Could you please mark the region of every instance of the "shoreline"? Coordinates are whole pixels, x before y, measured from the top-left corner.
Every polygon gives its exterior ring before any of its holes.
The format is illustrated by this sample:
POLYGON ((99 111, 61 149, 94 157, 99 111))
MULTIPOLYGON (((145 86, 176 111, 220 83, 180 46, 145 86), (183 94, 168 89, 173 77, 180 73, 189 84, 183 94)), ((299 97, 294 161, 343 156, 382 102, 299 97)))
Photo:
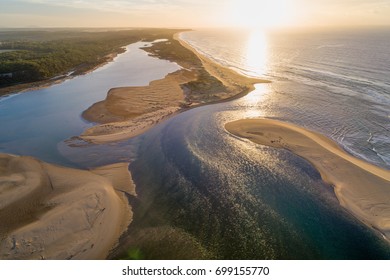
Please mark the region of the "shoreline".
POLYGON ((120 48, 125 51, 118 52, 114 52, 106 55, 104 60, 90 68, 84 66, 80 66, 68 72, 69 74, 65 74, 45 80, 28 83, 17 84, 2 88, 0 88, 0 98, 7 97, 30 91, 34 91, 44 89, 55 85, 60 84, 68 80, 91 73, 99 68, 104 66, 111 62, 113 62, 116 57, 121 54, 125 52, 126 45, 120 48))
MULTIPOLYGON (((132 220, 132 208, 125 194, 135 196, 135 187, 128 169, 128 164, 120 163, 92 169, 88 171, 57 166, 29 157, 0 154, 0 179, 2 191, 0 195, 0 209, 4 210, 0 216, 2 227, 0 231, 0 259, 105 259, 118 244, 120 236, 125 232, 132 220), (22 194, 19 187, 23 188, 22 194)), ((216 93, 219 100, 200 102, 188 102, 183 85, 196 79, 199 73, 185 68, 169 74, 163 79, 150 82, 149 86, 117 88, 111 89, 109 93, 114 102, 114 111, 118 113, 118 100, 125 117, 114 115, 116 122, 110 122, 110 115, 101 125, 90 128, 80 137, 88 142, 105 143, 131 138, 144 132, 166 119, 186 110, 200 106, 233 100, 242 96, 253 90, 255 83, 264 81, 245 77, 210 61, 207 65, 211 65, 221 73, 227 73, 224 79, 220 77, 231 89, 228 93, 216 93), (146 101, 139 112, 129 111, 137 116, 126 120, 126 106, 145 93, 149 93, 147 100, 155 93, 154 110, 150 111, 146 110, 151 104, 146 101), (123 95, 127 95, 131 91, 135 97, 124 102, 123 95), (164 105, 161 99, 161 87, 167 92, 164 105), (233 83, 241 83, 241 87, 233 83), (226 98, 219 98, 219 94, 226 98)), ((80 75, 78 74, 59 78, 55 80, 38 82, 38 86, 31 87, 31 84, 23 84, 26 88, 13 94, 45 88, 80 75)), ((118 54, 110 55, 108 60, 81 74, 86 74, 112 61, 118 54)), ((102 116, 98 108, 97 112, 92 114, 92 118, 102 116)), ((202 69, 206 68, 202 59, 202 69)), ((140 105, 132 109, 140 109, 140 105)), ((187 62, 187 67, 192 64, 187 62)))
MULTIPOLYGON (((219 80, 225 85, 230 88, 234 91, 239 83, 236 79, 245 79, 244 85, 248 87, 248 92, 254 90, 254 84, 259 83, 270 83, 271 81, 263 79, 256 78, 252 78, 239 73, 231 69, 221 65, 208 58, 200 53, 193 47, 187 42, 180 38, 180 32, 174 34, 174 39, 179 41, 182 46, 189 50, 193 53, 201 60, 202 64, 205 69, 210 75, 215 77, 219 80)), ((233 100, 240 92, 237 93, 229 97, 233 100)))
POLYGON ((118 163, 89 170, 81 170, 57 166, 40 161, 31 157, 0 154, 0 221, 2 226, 0 230, 0 259, 105 259, 113 248, 117 245, 119 238, 127 229, 132 220, 132 209, 127 200, 126 194, 136 196, 134 185, 129 172, 127 163, 118 163))
MULTIPOLYGON (((35 160, 42 166, 42 172, 33 171, 46 180, 42 201, 37 198, 33 214, 37 216, 24 218, 18 225, 23 227, 10 231, 14 237, 3 240, 0 232, 0 251, 9 252, 18 247, 30 254, 32 249, 36 250, 31 256, 38 258, 43 257, 39 252, 46 240, 43 234, 42 242, 31 248, 32 237, 27 232, 36 233, 40 230, 45 233, 43 228, 49 223, 56 224, 54 217, 64 217, 60 208, 71 200, 82 199, 87 195, 103 192, 102 198, 107 207, 100 206, 93 209, 104 209, 94 213, 96 219, 105 219, 104 228, 108 224, 116 228, 115 232, 108 232, 103 228, 84 244, 74 244, 74 250, 53 247, 49 250, 56 258, 65 251, 67 255, 59 256, 65 258, 101 259, 107 257, 110 251, 118 245, 119 238, 126 230, 132 219, 132 211, 124 193, 136 196, 135 189, 127 164, 121 163, 95 168, 89 171, 72 169, 55 166, 35 160), (65 190, 75 183, 83 185, 79 193, 65 190), (102 187, 89 188, 84 186, 96 181, 102 187), (55 194, 49 189, 57 189, 55 194), (14 241, 16 236, 20 241, 14 241), (98 241, 100 246, 94 246, 98 241), (104 217, 99 213, 104 213, 104 217)), ((185 68, 169 74, 164 78, 150 82, 149 86, 114 88, 109 91, 106 100, 96 103, 91 112, 84 112, 82 117, 93 122, 101 122, 101 124, 88 129, 79 137, 85 141, 97 144, 103 144, 131 138, 143 133, 165 120, 187 110, 197 107, 231 101, 244 96, 253 90, 256 83, 265 83, 269 81, 246 77, 216 63, 198 53, 195 49, 179 38, 179 32, 173 37, 198 57, 209 74, 218 78, 227 87, 237 91, 234 95, 218 100, 202 103, 189 103, 185 98, 186 93, 181 86, 197 75, 185 68), (174 88, 174 94, 166 97, 170 100, 163 105, 157 103, 152 105, 157 109, 150 111, 146 110, 150 103, 150 98, 161 97, 160 87, 166 87, 166 93, 174 88), (253 81, 246 83, 247 89, 236 90, 234 79, 238 76, 253 81), (127 107, 146 93, 148 94, 146 104, 139 104, 127 112, 127 107), (105 107, 108 103, 116 114, 111 114, 105 107), (122 98, 130 93, 131 98, 122 98)), ((334 186, 336 195, 341 205, 361 221, 383 234, 388 241, 390 240, 390 227, 388 209, 381 208, 378 202, 370 205, 362 196, 354 197, 360 192, 352 191, 343 183, 334 184, 332 174, 319 170, 323 180, 334 186)), ((377 170, 373 172, 365 170, 370 168, 370 164, 359 160, 355 162, 338 145, 324 136, 302 129, 305 133, 300 134, 311 139, 321 147, 329 150, 340 157, 340 161, 352 162, 353 167, 348 173, 350 177, 354 176, 356 170, 362 170, 382 179, 389 181, 387 175, 377 170), (307 135, 313 134, 315 140, 307 135), (342 156, 338 153, 346 154, 342 156)), ((295 146, 300 152, 302 140, 291 143, 287 141, 293 132, 301 131, 288 123, 284 125, 273 123, 269 129, 277 128, 274 138, 264 140, 265 145, 288 149, 295 146), (286 128, 292 132, 287 132, 283 139, 286 143, 280 141, 279 128, 286 128)), ((1 177, 5 169, 1 166, 2 154, 0 154, 0 182, 17 183, 20 177, 15 170, 6 175, 7 179, 1 177)), ((261 136, 260 132, 237 131, 251 140, 261 136)), ((36 198, 37 193, 29 191, 27 199, 36 198)), ((10 212, 25 202, 19 199, 10 212)), ((80 76, 89 73, 111 61, 107 61, 80 76)), ((4 201, 8 201, 10 197, 2 200, 0 192, 0 211, 4 201)), ((57 83, 52 84, 22 91, 37 90, 57 83)), ((68 244, 54 244, 53 246, 68 246, 68 244)), ((64 77, 64 80, 70 79, 77 76, 64 77)), ((26 253, 21 259, 30 257, 26 253)), ((388 196, 387 192, 378 199, 388 196)), ((86 204, 82 207, 92 208, 86 204)), ((66 209, 74 208, 73 204, 66 209)), ((13 259, 18 257, 8 255, 13 259)), ((4 256, 0 253, 0 260, 4 256)), ((76 239, 71 231, 72 238, 76 239)), ((361 193, 365 194, 362 188, 361 193)))
POLYGON ((191 81, 195 78, 194 74, 186 70, 182 69, 169 74, 162 79, 150 82, 148 86, 128 87, 115 88, 110 89, 105 100, 98 102, 94 104, 82 113, 82 117, 87 120, 99 124, 85 130, 79 137, 83 140, 97 144, 106 143, 123 140, 134 137, 143 133, 164 120, 179 112, 186 104, 181 87, 185 83, 191 81))
POLYGON ((343 150, 337 143, 323 135, 292 124, 270 119, 244 119, 225 124, 225 129, 230 133, 239 137, 245 138, 255 143, 272 147, 286 149, 310 162, 319 172, 323 181, 333 186, 336 196, 339 201, 340 205, 359 220, 382 234, 385 239, 390 242, 390 190, 390 171, 386 170, 354 157, 343 150))
MULTIPOLYGON (((200 60, 201 69, 196 69, 196 65, 189 65, 188 61, 182 61, 178 59, 172 61, 182 66, 180 70, 168 74, 162 79, 150 82, 148 86, 140 87, 123 87, 110 89, 105 100, 95 103, 82 113, 82 117, 88 121, 98 124, 84 131, 79 137, 85 141, 96 144, 101 144, 124 140, 140 135, 165 120, 183 111, 196 107, 230 101, 244 96, 255 88, 254 83, 267 83, 271 81, 247 77, 232 70, 218 64, 200 54, 178 36, 181 32, 173 34, 172 39, 178 41, 181 46, 188 50, 200 60), (211 93, 211 101, 209 94, 199 101, 191 101, 191 90, 187 89, 188 84, 198 80, 202 70, 206 71, 211 76, 215 78, 224 85, 225 91, 211 93)), ((150 55, 155 55, 159 52, 145 51, 150 55)), ((162 57, 158 59, 167 59, 162 57)))

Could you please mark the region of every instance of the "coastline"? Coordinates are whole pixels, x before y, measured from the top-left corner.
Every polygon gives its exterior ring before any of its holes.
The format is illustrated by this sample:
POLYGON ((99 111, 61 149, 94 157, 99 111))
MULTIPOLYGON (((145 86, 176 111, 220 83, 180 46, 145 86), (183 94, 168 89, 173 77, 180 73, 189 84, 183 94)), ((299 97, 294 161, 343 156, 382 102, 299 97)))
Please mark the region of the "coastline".
POLYGON ((226 130, 232 134, 249 140, 255 143, 273 147, 286 149, 303 158, 310 162, 320 173, 323 181, 333 186, 335 194, 341 205, 343 207, 362 222, 380 232, 386 240, 390 242, 390 206, 388 202, 390 199, 390 171, 378 167, 356 158, 346 152, 330 139, 318 133, 291 124, 269 119, 244 119, 225 124, 226 130))
POLYGON ((231 98, 232 101, 242 90, 243 92, 242 86, 247 87, 247 93, 255 89, 253 84, 260 83, 270 83, 270 80, 251 78, 238 73, 233 70, 218 64, 205 56, 201 54, 194 48, 184 40, 180 38, 180 33, 174 34, 174 39, 179 41, 181 45, 189 50, 195 54, 201 61, 203 66, 207 72, 211 75, 215 77, 219 80, 230 90, 235 93, 230 96, 224 98, 231 98))
MULTIPOLYGON (((131 116, 130 120, 126 120, 127 111, 122 114, 116 114, 112 115, 106 114, 102 115, 100 108, 96 108, 96 114, 91 114, 91 118, 96 117, 101 119, 95 122, 101 122, 102 124, 89 129, 87 133, 82 136, 84 140, 98 144, 103 143, 107 143, 133 137, 143 133, 157 124, 168 118, 185 110, 196 107, 206 105, 229 101, 243 96, 253 89, 254 84, 249 85, 248 89, 243 90, 237 94, 220 100, 212 101, 205 103, 190 103, 185 98, 185 91, 182 91, 182 84, 178 82, 171 84, 164 78, 161 85, 172 86, 178 89, 176 97, 172 99, 172 102, 178 102, 173 105, 150 112, 139 111, 137 112, 132 110, 129 114, 133 114, 135 117, 131 116)), ((117 99, 119 106, 119 110, 113 110, 119 112, 125 110, 124 106, 126 102, 130 104, 137 99, 136 97, 137 93, 142 95, 143 91, 147 92, 156 90, 153 87, 154 84, 159 84, 161 80, 152 81, 149 86, 143 87, 115 88, 109 91, 107 100, 109 100, 109 94, 114 93, 111 97, 116 97, 113 99, 117 99), (134 94, 133 99, 128 99, 123 103, 124 99, 121 99, 121 94, 125 95, 129 93, 134 94)), ((121 175, 117 176, 110 166, 95 169, 90 171, 94 174, 100 173, 98 175, 110 180, 110 182, 116 179, 128 181, 128 178, 120 179, 121 175)), ((355 202, 350 203, 351 198, 348 197, 348 195, 352 196, 355 195, 345 188, 341 195, 347 197, 346 202, 342 202, 348 206, 343 205, 345 208, 350 207, 357 207, 355 202)), ((108 255, 106 253, 98 254, 93 252, 93 255, 90 250, 84 255, 77 254, 79 257, 83 255, 83 258, 103 258, 108 255)), ((58 176, 54 174, 63 174, 67 173, 60 169, 47 167, 52 176, 58 176)), ((125 190, 121 188, 120 182, 110 184, 114 186, 114 188, 117 195, 125 190)), ((383 230, 380 229, 375 225, 353 213, 357 217, 365 223, 383 233, 383 230)), ((50 209, 44 209, 43 214, 40 212, 42 209, 38 209, 37 215, 39 218, 46 217, 46 210, 52 210, 50 209)), ((110 240, 114 247, 116 242, 117 242, 120 234, 110 240)), ((83 178, 91 180, 88 173, 79 173, 83 178)), ((340 149, 335 143, 327 143, 336 150, 340 149)), ((190 70, 183 69, 178 71, 185 71, 183 73, 191 74, 190 70)), ((173 74, 182 75, 180 73, 174 72, 175 73, 168 74, 166 78, 173 74)), ((279 145, 273 139, 270 144, 279 145)), ((131 206, 126 202, 129 209, 124 211, 131 211, 131 206)), ((16 243, 8 240, 13 247, 16 243)), ((125 193, 135 195, 135 191, 125 193)), ((225 86, 229 86, 228 81, 225 81, 225 86)), ((69 177, 74 176, 74 174, 68 173, 69 177)), ((216 64, 211 60, 209 59, 211 64, 216 64)), ((141 108, 137 106, 134 108, 138 110, 141 108)), ((127 163, 123 166, 127 169, 127 163)), ((49 208, 51 207, 51 199, 49 204, 49 208)), ((216 73, 218 74, 218 69, 215 69, 216 73)), ((322 136, 326 142, 327 138, 322 136)), ((195 51, 196 56, 200 55, 195 51)), ((363 163, 362 169, 366 169, 365 168, 363 163)), ((159 92, 154 92, 154 94, 159 94, 159 92)), ((0 176, 2 171, 0 166, 0 176)), ((318 136, 321 140, 321 135, 317 135, 318 136)), ((385 235, 388 241, 389 237, 385 235)), ((379 214, 373 213, 374 216, 379 214)), ((125 203, 123 199, 121 203, 125 203)), ((109 217, 113 217, 111 213, 109 217)), ((11 178, 13 183, 14 178, 11 178)), ((143 109, 147 108, 145 105, 143 109)), ((130 218, 129 224, 131 221, 131 216, 130 218)), ((17 245, 20 246, 21 242, 17 245)), ((107 250, 110 249, 106 246, 107 250)), ((151 106, 157 106, 155 104, 151 106)), ((84 117, 87 119, 90 117, 84 117)), ((339 197, 340 203, 342 203, 339 197)), ((117 201, 115 198, 113 201, 117 201)), ((125 230, 123 226, 122 230, 125 230)), ((93 249, 93 243, 91 245, 93 249)))
POLYGON ((62 167, 42 162, 30 157, 0 154, 0 219, 2 226, 0 230, 0 259, 105 259, 111 250, 117 243, 119 238, 132 220, 132 209, 128 203, 126 195, 136 195, 127 163, 119 163, 88 170, 80 170, 62 167))
MULTIPOLYGON (((245 95, 254 89, 254 84, 270 82, 265 80, 246 77, 232 70, 222 66, 203 56, 179 37, 180 32, 173 35, 173 40, 178 41, 180 45, 194 54, 201 63, 201 67, 180 59, 169 59, 184 68, 169 74, 163 79, 150 82, 149 86, 139 87, 129 87, 113 88, 108 91, 106 99, 94 104, 82 113, 82 117, 88 121, 98 124, 86 130, 79 136, 82 140, 96 144, 108 143, 127 139, 140 135, 159 123, 182 111, 204 105, 230 101, 245 95), (203 100, 198 97, 193 98, 191 90, 187 84, 201 80, 202 71, 206 71, 211 77, 216 78, 225 88, 219 89, 209 95, 202 96, 203 100)), ((150 54, 162 59, 158 51, 146 50, 150 54)), ((167 44, 166 48, 171 47, 167 44)))
MULTIPOLYGON (((0 179, 2 191, 0 195, 0 203, 2 228, 0 232, 0 259, 105 259, 111 250, 116 247, 120 237, 127 229, 132 220, 132 209, 126 197, 130 195, 135 196, 135 187, 126 163, 120 163, 87 170, 73 169, 52 165, 30 157, 0 154, 0 179)), ((168 75, 163 79, 153 81, 146 87, 134 87, 114 88, 109 91, 107 99, 92 106, 92 113, 84 112, 83 116, 91 121, 103 123, 89 129, 80 136, 83 140, 95 143, 107 143, 133 137, 146 131, 158 123, 176 114, 188 109, 208 104, 227 101, 240 97, 254 89, 254 83, 265 81, 246 77, 202 58, 202 69, 189 63, 182 63, 182 69, 168 75), (217 100, 194 102, 188 100, 188 90, 184 85, 197 79, 201 71, 208 68, 219 74, 218 78, 227 88, 227 92, 218 92, 206 96, 217 100), (117 114, 107 114, 101 103, 111 108, 117 114)), ((19 92, 44 88, 74 77, 71 75, 53 80, 38 82, 36 87, 30 88, 31 84, 24 84, 25 89, 19 92)), ((109 59, 80 75, 86 74, 112 61, 118 53, 109 55, 109 59)), ((195 50, 189 49, 192 53, 199 57, 195 50)))

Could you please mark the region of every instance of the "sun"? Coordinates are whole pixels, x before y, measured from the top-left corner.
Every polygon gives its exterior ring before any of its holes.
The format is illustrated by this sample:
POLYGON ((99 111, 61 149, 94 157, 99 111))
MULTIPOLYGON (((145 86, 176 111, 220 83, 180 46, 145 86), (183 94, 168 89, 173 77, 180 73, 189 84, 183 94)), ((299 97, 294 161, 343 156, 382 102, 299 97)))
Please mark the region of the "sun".
POLYGON ((290 0, 231 0, 230 10, 229 14, 230 14, 229 18, 230 24, 236 27, 258 28, 279 27, 284 26, 288 24, 290 19, 289 17, 290 7, 290 0))

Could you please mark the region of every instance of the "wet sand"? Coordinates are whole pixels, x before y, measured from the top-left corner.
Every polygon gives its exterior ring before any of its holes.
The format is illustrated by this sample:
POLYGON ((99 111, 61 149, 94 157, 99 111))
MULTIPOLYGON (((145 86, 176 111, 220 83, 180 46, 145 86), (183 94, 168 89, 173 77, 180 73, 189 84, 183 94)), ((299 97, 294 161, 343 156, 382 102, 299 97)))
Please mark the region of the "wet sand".
POLYGON ((382 169, 352 156, 347 153, 334 142, 326 137, 322 135, 291 124, 269 119, 246 119, 227 123, 225 126, 226 130, 237 136, 245 138, 258 144, 279 148, 286 149, 307 160, 319 171, 323 180, 328 183, 334 186, 335 193, 341 205, 361 221, 381 232, 386 239, 390 242, 390 171, 382 169))
POLYGON ((117 243, 119 238, 132 220, 132 210, 128 203, 126 195, 135 195, 135 189, 129 172, 127 163, 119 163, 90 170, 79 170, 51 165, 29 157, 0 154, 0 259, 104 259, 117 243))

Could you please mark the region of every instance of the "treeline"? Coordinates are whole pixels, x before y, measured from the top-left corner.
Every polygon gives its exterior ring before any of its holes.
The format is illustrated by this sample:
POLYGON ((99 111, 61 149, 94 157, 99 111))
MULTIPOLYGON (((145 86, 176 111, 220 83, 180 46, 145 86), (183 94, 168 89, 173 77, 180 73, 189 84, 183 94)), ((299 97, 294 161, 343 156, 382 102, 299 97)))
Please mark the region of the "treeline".
POLYGON ((21 32, 18 38, 18 32, 14 31, 10 34, 4 32, 0 33, 0 50, 13 50, 4 53, 0 53, 0 86, 2 87, 20 83, 32 82, 49 79, 73 71, 77 74, 84 71, 91 69, 105 61, 108 54, 123 52, 123 46, 142 40, 151 41, 165 37, 170 37, 178 30, 156 29, 145 29, 143 30, 101 31, 74 31, 70 30, 60 31, 36 31, 36 37, 34 37, 34 32, 21 32), (50 37, 56 38, 53 40, 49 40, 50 37))

